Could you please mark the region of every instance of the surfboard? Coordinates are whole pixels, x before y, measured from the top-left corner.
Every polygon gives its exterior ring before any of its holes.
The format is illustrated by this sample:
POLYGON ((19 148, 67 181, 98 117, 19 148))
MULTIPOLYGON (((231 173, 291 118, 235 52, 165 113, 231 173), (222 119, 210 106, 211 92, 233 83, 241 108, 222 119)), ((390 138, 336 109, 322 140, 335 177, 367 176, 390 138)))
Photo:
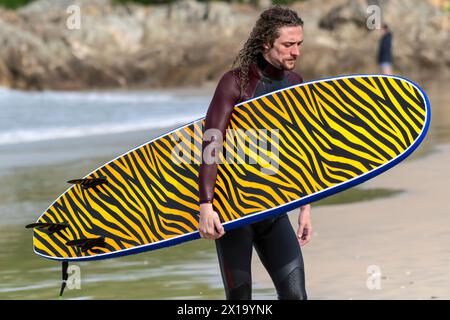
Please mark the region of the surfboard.
MULTIPOLYGON (((427 96, 419 86, 409 80, 395 76, 373 75, 351 75, 308 82, 271 93, 236 105, 234 109, 221 155, 213 205, 227 230, 275 216, 342 191, 368 180, 393 167, 413 152, 425 137, 430 121, 430 106, 427 96)), ((199 238, 198 227, 199 200, 198 183, 204 120, 202 118, 175 129, 121 155, 80 179, 70 181, 73 185, 55 200, 30 228, 34 228, 33 243, 35 253, 49 259, 64 261, 98 260, 139 253, 178 244, 199 238)))

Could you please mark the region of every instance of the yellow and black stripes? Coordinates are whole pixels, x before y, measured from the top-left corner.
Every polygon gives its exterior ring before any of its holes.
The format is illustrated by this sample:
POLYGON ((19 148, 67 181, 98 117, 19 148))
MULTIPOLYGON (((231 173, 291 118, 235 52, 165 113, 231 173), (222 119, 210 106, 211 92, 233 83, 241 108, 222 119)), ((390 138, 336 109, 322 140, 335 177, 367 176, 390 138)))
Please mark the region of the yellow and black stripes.
MULTIPOLYGON (((429 112, 424 96, 414 84, 396 77, 376 76, 356 76, 319 81, 290 88, 243 103, 235 107, 227 135, 222 161, 230 154, 235 158, 233 163, 224 162, 219 166, 215 194, 214 205, 223 222, 230 222, 248 215, 265 211, 342 184, 368 173, 396 159, 412 146, 423 131, 429 112)), ((199 120, 137 148, 96 170, 85 178, 108 180, 107 182, 86 188, 76 184, 62 195, 39 219, 39 223, 66 224, 67 228, 52 234, 35 228, 34 244, 36 252, 47 257, 71 259, 117 253, 127 249, 148 246, 196 232, 198 225, 198 174, 201 151, 203 120, 199 120), (83 239, 102 239, 101 245, 87 246, 69 246, 67 242, 84 244, 83 239)))
POLYGON ((293 200, 318 192, 367 173, 387 163, 397 157, 412 145, 424 128, 426 112, 425 101, 417 89, 403 80, 386 77, 356 77, 319 82, 286 90, 248 102, 235 109, 230 126, 234 129, 268 128, 275 127, 279 130, 279 156, 278 169, 274 175, 262 175, 256 166, 251 168, 247 166, 241 174, 233 165, 225 164, 220 166, 217 190, 219 195, 216 207, 225 220, 234 220, 234 212, 256 213, 262 210, 259 205, 265 204, 265 209, 285 204, 293 200))

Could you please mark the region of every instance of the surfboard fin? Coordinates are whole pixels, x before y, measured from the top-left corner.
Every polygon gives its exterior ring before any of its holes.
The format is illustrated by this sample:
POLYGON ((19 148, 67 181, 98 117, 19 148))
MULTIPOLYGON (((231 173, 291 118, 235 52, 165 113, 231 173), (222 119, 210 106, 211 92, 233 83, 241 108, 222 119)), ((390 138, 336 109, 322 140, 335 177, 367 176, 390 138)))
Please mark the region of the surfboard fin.
POLYGON ((105 244, 105 239, 104 237, 101 237, 97 238, 91 238, 81 239, 71 240, 66 242, 66 245, 70 246, 74 246, 81 249, 83 253, 89 250, 90 250, 94 247, 105 247, 106 243, 105 244))
POLYGON ((28 225, 24 227, 28 229, 34 228, 43 230, 47 231, 48 234, 52 234, 59 231, 63 230, 69 226, 65 223, 44 223, 40 222, 42 223, 36 223, 28 224, 28 225))
POLYGON ((93 188, 97 186, 102 185, 107 183, 107 178, 103 177, 101 178, 94 178, 76 179, 67 181, 68 183, 73 184, 81 185, 82 188, 85 189, 93 188))
POLYGON ((67 283, 68 277, 68 268, 69 262, 67 261, 63 261, 62 264, 62 280, 60 292, 59 296, 62 297, 63 293, 67 283))

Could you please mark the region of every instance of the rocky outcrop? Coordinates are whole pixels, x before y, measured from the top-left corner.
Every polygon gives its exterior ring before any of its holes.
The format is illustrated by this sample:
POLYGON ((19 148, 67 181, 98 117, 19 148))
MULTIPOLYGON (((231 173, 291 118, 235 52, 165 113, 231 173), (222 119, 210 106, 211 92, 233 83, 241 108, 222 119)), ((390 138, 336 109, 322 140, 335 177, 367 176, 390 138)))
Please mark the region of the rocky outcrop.
POLYGON ((379 7, 381 24, 388 24, 393 33, 393 44, 394 72, 412 77, 448 76, 450 68, 450 12, 445 12, 439 4, 421 0, 398 0, 394 1, 380 0, 346 0, 344 1, 324 1, 322 7, 315 6, 315 1, 307 1, 296 6, 296 10, 305 14, 305 31, 306 37, 303 61, 303 67, 306 73, 313 76, 320 75, 328 76, 336 74, 378 72, 376 61, 376 55, 381 34, 380 29, 371 29, 373 20, 367 20, 374 12, 367 9, 370 5, 379 7), (308 15, 312 16, 309 21, 308 15))
MULTIPOLYGON (((231 64, 236 54, 246 39, 261 9, 240 5, 230 5, 222 2, 202 3, 191 1, 182 1, 170 5, 146 6, 131 4, 120 6, 111 4, 109 0, 38 0, 16 11, 0 10, 0 85, 25 89, 83 89, 129 87, 194 86, 210 80, 216 80, 231 64), (73 4, 80 9, 80 28, 73 28, 75 21, 73 4)), ((372 0, 309 0, 292 5, 305 21, 305 45, 299 68, 308 79, 346 73, 376 72, 375 58, 380 32, 376 30, 369 30, 366 25, 368 4, 380 5, 383 21, 389 24, 394 33, 394 54, 396 71, 405 74, 433 72, 447 73, 450 67, 449 14, 434 4, 419 0, 376 1, 372 0)))
POLYGON ((0 82, 13 87, 37 89, 49 88, 60 89, 72 89, 139 86, 154 87, 158 86, 195 85, 216 77, 232 63, 234 53, 238 50, 241 40, 245 38, 257 12, 237 12, 231 7, 223 3, 204 4, 191 1, 162 6, 144 6, 132 4, 121 6, 111 5, 109 0, 52 0, 39 0, 17 11, 0 11, 0 41, 2 48, 0 55, 0 82), (72 29, 67 26, 73 15, 66 10, 74 4, 80 7, 80 28, 72 29))

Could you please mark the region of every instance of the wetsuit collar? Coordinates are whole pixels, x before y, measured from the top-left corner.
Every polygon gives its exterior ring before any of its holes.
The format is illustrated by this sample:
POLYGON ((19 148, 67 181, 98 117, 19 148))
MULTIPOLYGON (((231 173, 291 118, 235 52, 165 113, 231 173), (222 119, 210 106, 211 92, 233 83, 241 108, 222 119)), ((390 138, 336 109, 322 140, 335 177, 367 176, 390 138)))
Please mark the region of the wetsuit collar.
POLYGON ((262 73, 265 76, 276 80, 280 80, 284 78, 284 70, 276 68, 276 67, 271 64, 264 58, 262 54, 259 54, 257 60, 257 64, 258 68, 262 73))

